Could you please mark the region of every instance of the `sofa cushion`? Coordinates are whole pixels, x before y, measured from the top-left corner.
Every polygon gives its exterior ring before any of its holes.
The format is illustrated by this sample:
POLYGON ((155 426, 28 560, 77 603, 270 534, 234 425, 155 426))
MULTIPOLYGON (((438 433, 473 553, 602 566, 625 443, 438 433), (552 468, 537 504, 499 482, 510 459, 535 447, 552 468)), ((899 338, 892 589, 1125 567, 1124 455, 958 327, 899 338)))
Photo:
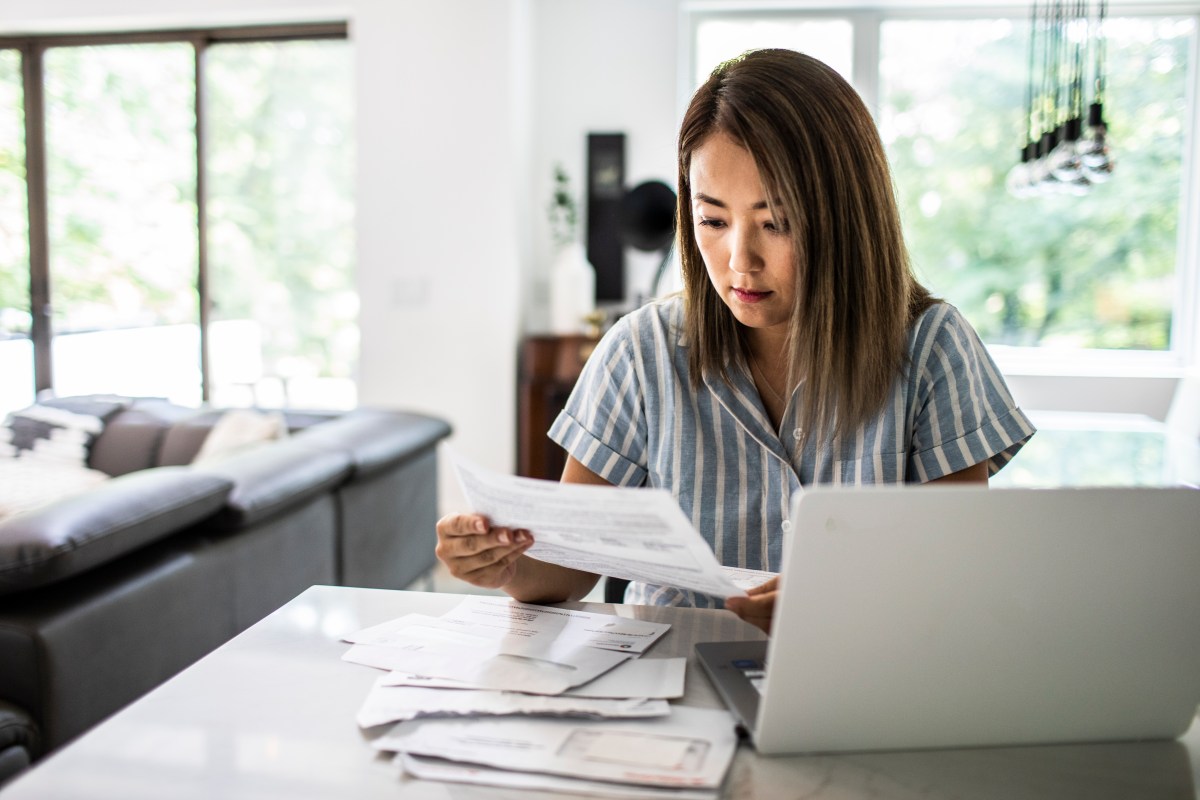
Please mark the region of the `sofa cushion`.
POLYGON ((51 583, 93 568, 215 514, 222 507, 233 486, 228 479, 183 468, 165 468, 138 472, 107 481, 91 490, 0 523, 0 595, 51 583))
POLYGON ((299 436, 272 443, 270 446, 250 449, 220 460, 197 464, 190 469, 199 474, 209 474, 230 481, 234 487, 221 511, 214 520, 214 528, 234 529, 257 524, 263 520, 308 502, 340 484, 353 470, 347 453, 306 445, 299 436))
POLYGON ((265 412, 248 409, 231 409, 224 412, 208 433, 191 463, 196 464, 220 459, 252 446, 284 438, 288 435, 287 423, 281 411, 265 412))
POLYGON ((67 400, 40 402, 9 414, 0 428, 0 457, 45 461, 82 467, 87 465, 91 445, 104 428, 106 418, 121 408, 124 401, 109 400, 99 404, 87 402, 87 398, 78 398, 79 403, 72 403, 67 400))
POLYGON ((205 410, 198 412, 194 411, 192 415, 173 424, 166 432, 163 438, 157 460, 157 466, 174 466, 191 464, 202 446, 210 431, 223 415, 223 410, 205 410))
MULTIPOLYGON (((196 460, 210 437, 211 431, 226 419, 230 412, 216 409, 207 409, 198 412, 193 410, 189 416, 176 422, 168 429, 163 437, 160 450, 156 457, 156 464, 165 466, 190 464, 196 460)), ((287 434, 325 423, 340 416, 340 412, 282 410, 270 412, 252 412, 273 415, 282 415, 287 434)), ((237 411, 252 411, 246 408, 237 411)), ((281 431, 279 438, 285 438, 281 431)))
POLYGON ((421 456, 452 431, 445 421, 420 414, 376 409, 358 409, 347 413, 333 421, 302 432, 296 438, 313 446, 331 447, 346 452, 353 463, 355 478, 360 479, 378 474, 399 464, 421 456))
POLYGON ((108 420, 103 431, 92 446, 90 466, 113 476, 117 476, 159 465, 159 454, 165 435, 172 425, 196 414, 195 409, 175 405, 165 400, 137 399, 132 405, 108 420))
POLYGON ((107 474, 75 464, 47 462, 43 460, 26 458, 15 459, 0 457, 0 522, 64 498, 87 490, 109 479, 107 474))

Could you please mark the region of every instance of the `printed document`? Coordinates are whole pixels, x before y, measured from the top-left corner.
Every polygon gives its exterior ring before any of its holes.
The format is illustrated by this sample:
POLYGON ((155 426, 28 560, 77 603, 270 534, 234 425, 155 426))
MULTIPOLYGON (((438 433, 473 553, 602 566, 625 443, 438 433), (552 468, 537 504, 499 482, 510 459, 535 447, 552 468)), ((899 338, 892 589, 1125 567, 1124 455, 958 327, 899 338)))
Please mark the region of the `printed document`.
MULTIPOLYGON (((524 604, 501 596, 467 596, 456 608, 436 618, 421 615, 427 628, 435 625, 449 636, 456 632, 472 637, 534 641, 567 640, 594 647, 641 654, 670 629, 670 624, 644 621, 609 615, 553 607, 524 604)), ((343 640, 358 644, 394 644, 403 642, 402 631, 412 625, 413 614, 349 634, 343 640)))
POLYGON ((642 785, 713 789, 719 787, 737 746, 734 721, 726 710, 674 706, 669 716, 642 720, 612 720, 599 722, 548 718, 527 718, 463 721, 451 719, 433 719, 402 722, 372 743, 378 749, 514 770, 642 785))
POLYGON ((538 695, 512 692, 459 690, 387 685, 385 676, 376 682, 357 715, 358 726, 365 728, 423 717, 532 715, 575 717, 601 719, 645 718, 668 715, 669 707, 665 700, 629 699, 596 699, 538 695))
POLYGON ((511 637, 492 638, 475 636, 463 632, 460 626, 421 614, 411 614, 389 623, 387 634, 377 634, 366 643, 355 644, 342 656, 343 660, 378 668, 467 681, 489 689, 556 695, 569 688, 587 683, 631 657, 628 653, 592 647, 575 640, 524 640, 511 637))
MULTIPOLYGON (((580 698, 615 699, 635 698, 670 699, 682 697, 685 685, 686 657, 633 659, 622 663, 588 683, 567 690, 561 695, 580 698)), ((393 672, 379 679, 383 685, 452 689, 480 689, 484 687, 460 681, 417 675, 401 672, 393 672)))
POLYGON ((724 574, 738 587, 747 591, 766 582, 779 574, 774 572, 733 567, 722 567, 724 574))
POLYGON ((488 517, 494 525, 529 530, 536 541, 526 554, 537 559, 598 574, 689 589, 719 597, 742 596, 746 593, 725 576, 715 555, 666 490, 567 484, 498 474, 468 463, 448 448, 470 509, 488 517))
POLYGON ((466 597, 457 607, 441 616, 441 620, 462 625, 472 633, 493 630, 504 635, 530 638, 575 640, 590 646, 641 654, 670 629, 670 625, 569 609, 525 604, 502 597, 470 595, 466 597))
POLYGON ((717 800, 719 793, 717 789, 683 789, 632 785, 490 768, 403 753, 396 755, 396 761, 408 775, 423 780, 459 783, 515 789, 534 790, 617 800, 717 800))

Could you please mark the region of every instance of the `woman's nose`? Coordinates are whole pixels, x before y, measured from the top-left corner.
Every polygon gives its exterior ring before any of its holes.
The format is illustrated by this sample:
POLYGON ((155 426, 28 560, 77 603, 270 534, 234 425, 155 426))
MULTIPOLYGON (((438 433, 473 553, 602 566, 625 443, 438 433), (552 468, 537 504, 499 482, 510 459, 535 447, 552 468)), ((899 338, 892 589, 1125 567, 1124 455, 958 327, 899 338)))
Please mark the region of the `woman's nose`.
POLYGON ((758 252, 757 243, 752 232, 734 230, 732 234, 730 244, 729 268, 736 273, 745 274, 757 271, 762 268, 763 261, 758 252))

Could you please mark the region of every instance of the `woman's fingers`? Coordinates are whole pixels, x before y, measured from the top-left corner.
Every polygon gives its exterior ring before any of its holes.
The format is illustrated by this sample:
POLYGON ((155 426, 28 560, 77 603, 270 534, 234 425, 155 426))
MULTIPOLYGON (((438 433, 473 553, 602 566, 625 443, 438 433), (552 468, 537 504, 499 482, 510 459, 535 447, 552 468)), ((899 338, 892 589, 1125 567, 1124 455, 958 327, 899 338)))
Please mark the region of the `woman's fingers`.
POLYGON ((487 518, 478 514, 452 513, 439 519, 436 526, 439 536, 445 535, 449 536, 456 535, 483 534, 487 532, 489 525, 487 518))
POLYGON ((758 627, 769 634, 772 626, 775 603, 778 593, 779 576, 775 576, 764 582, 747 590, 747 597, 736 596, 725 599, 725 607, 745 621, 758 627))
POLYGON ((500 588, 513 579, 517 570, 517 561, 533 542, 531 541, 514 545, 501 555, 500 548, 495 548, 490 552, 496 556, 495 561, 470 572, 464 573, 461 578, 475 585, 486 588, 500 588))
POLYGON ((778 589, 779 576, 776 575, 765 582, 747 590, 747 594, 754 596, 777 591, 778 589))
MULTIPOLYGON (((734 613, 745 621, 758 627, 768 634, 771 632, 775 602, 778 595, 777 591, 764 591, 756 594, 752 589, 749 597, 730 597, 725 600, 726 608, 734 613)), ((758 589, 763 587, 754 587, 758 589)))
POLYGON ((532 537, 522 531, 524 537, 519 541, 509 545, 489 547, 480 551, 473 556, 457 559, 450 571, 457 577, 474 585, 486 588, 500 588, 512 580, 516 573, 516 561, 533 544, 532 537))
POLYGON ((533 540, 529 532, 521 529, 491 528, 486 517, 475 514, 450 514, 437 522, 438 544, 436 550, 437 557, 446 565, 454 577, 488 588, 498 588, 512 579, 516 570, 516 559, 532 545, 533 540))

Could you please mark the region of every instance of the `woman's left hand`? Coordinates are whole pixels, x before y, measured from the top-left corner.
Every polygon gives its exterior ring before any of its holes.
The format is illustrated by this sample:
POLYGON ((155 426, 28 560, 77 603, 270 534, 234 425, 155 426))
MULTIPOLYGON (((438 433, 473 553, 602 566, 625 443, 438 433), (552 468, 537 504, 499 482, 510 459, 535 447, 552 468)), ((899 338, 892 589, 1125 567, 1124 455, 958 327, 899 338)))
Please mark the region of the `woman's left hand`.
POLYGON ((778 593, 778 575, 761 584, 748 590, 748 597, 730 597, 725 599, 725 607, 745 621, 758 627, 770 635, 775 604, 778 593))

